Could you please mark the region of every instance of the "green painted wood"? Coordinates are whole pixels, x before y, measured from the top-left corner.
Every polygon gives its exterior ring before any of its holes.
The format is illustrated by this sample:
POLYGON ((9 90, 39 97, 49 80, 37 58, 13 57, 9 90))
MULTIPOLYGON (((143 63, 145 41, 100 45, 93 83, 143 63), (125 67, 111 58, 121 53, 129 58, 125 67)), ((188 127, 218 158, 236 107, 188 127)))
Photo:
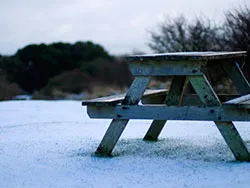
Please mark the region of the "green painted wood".
MULTIPOLYGON (((142 104, 162 104, 165 98, 166 98, 167 92, 166 93, 162 92, 157 95, 153 95, 145 96, 142 98, 142 104)), ((201 105, 203 104, 200 99, 198 95, 196 94, 184 94, 182 100, 181 104, 182 106, 193 105, 201 105)), ((218 97, 221 102, 226 102, 234 99, 237 98, 241 97, 241 95, 237 94, 217 94, 218 97)))
POLYGON ((242 161, 250 161, 250 154, 248 150, 238 132, 233 123, 231 122, 225 121, 227 122, 215 122, 221 134, 225 140, 227 144, 237 160, 242 161))
MULTIPOLYGON (((82 103, 82 105, 93 105, 98 106, 115 105, 121 103, 124 99, 126 95, 126 93, 122 93, 124 94, 119 94, 105 97, 97 98, 88 100, 84 100, 82 103)), ((144 92, 143 97, 150 97, 148 96, 155 97, 161 95, 162 95, 168 91, 165 89, 158 89, 156 90, 152 89, 148 89, 144 92)))
POLYGON ((111 156, 112 151, 120 137, 126 126, 129 121, 128 119, 122 119, 124 120, 118 119, 113 119, 110 124, 101 142, 95 152, 96 155, 101 156, 111 156))
MULTIPOLYGON (((120 137, 126 126, 130 118, 124 119, 121 120, 118 116, 113 118, 111 119, 113 119, 101 142, 98 147, 95 153, 99 156, 110 156, 112 152, 112 151, 120 137)), ((134 105, 138 104, 149 83, 151 79, 150 77, 136 77, 133 82, 126 95, 122 102, 122 104, 130 105, 134 105)), ((87 109, 89 115, 89 109, 90 111, 91 107, 90 105, 87 109)))
POLYGON ((115 106, 106 106, 98 107, 92 106, 88 107, 88 113, 91 118, 110 119, 149 119, 158 120, 185 120, 206 121, 250 121, 249 109, 239 108, 238 110, 235 106, 231 105, 213 106, 177 106, 155 105, 135 105, 131 106, 127 105, 119 105, 115 106))
POLYGON ((148 141, 157 141, 160 134, 163 128, 167 121, 165 120, 153 120, 153 121, 150 126, 148 130, 143 139, 143 140, 148 141))
POLYGON ((182 93, 185 81, 186 81, 186 76, 174 76, 172 79, 172 80, 169 91, 166 97, 165 104, 167 104, 169 106, 174 105, 178 105, 180 104, 180 100, 182 93))
MULTIPOLYGON (((231 150, 237 160, 244 161, 249 161, 250 157, 250 155, 241 137, 235 127, 232 121, 240 121, 249 119, 250 120, 247 116, 249 116, 249 111, 248 109, 244 109, 240 110, 235 108, 230 108, 232 109, 227 108, 227 111, 222 111, 225 113, 221 114, 221 112, 216 111, 216 113, 218 120, 214 120, 215 123, 217 127, 224 139, 228 146, 231 150)), ((212 105, 216 105, 220 106, 221 104, 218 97, 217 96, 213 90, 205 76, 199 77, 201 76, 190 76, 189 79, 196 92, 199 96, 202 102, 208 106, 212 105)))
POLYGON ((129 65, 132 75, 137 76, 174 76, 181 75, 179 76, 192 75, 203 75, 205 70, 204 68, 207 62, 203 61, 192 62, 184 61, 165 61, 167 62, 161 61, 162 62, 154 61, 148 61, 146 62, 141 62, 140 64, 136 63, 130 63, 129 65))
POLYGON ((123 101, 122 100, 122 104, 127 104, 131 105, 138 104, 144 93, 147 87, 151 80, 151 77, 144 76, 146 77, 136 77, 126 94, 126 95, 123 101))
MULTIPOLYGON (((186 78, 185 76, 176 76, 172 78, 172 79, 169 91, 164 102, 163 100, 162 103, 164 103, 168 105, 178 105, 180 102, 181 95, 186 78)), ((166 122, 166 120, 154 120, 148 130, 145 136, 144 135, 144 140, 156 141, 158 138, 166 122)))
POLYGON ((238 51, 236 52, 183 52, 167 53, 153 54, 139 55, 135 55, 127 57, 126 59, 131 62, 131 61, 135 61, 139 63, 145 61, 188 61, 207 60, 227 59, 242 57, 243 57, 247 55, 247 52, 245 51, 238 51))
POLYGON ((219 98, 218 98, 210 84, 207 79, 206 76, 202 75, 204 76, 189 76, 188 78, 191 84, 198 95, 200 99, 204 104, 209 105, 221 105, 219 98))
POLYGON ((227 104, 238 104, 246 102, 250 100, 250 94, 242 96, 241 97, 235 98, 224 103, 227 104))
POLYGON ((233 82, 233 83, 236 87, 238 91, 241 95, 245 95, 250 93, 250 86, 247 80, 243 74, 241 70, 237 65, 236 63, 231 60, 230 59, 228 64, 228 62, 223 62, 222 65, 224 69, 229 77, 233 82))

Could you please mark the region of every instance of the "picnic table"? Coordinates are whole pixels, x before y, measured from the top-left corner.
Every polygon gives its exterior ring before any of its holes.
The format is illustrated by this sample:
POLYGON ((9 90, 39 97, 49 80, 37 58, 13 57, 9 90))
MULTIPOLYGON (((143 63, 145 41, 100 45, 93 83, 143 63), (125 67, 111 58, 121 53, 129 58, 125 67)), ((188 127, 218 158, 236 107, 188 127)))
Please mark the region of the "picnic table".
POLYGON ((167 120, 184 120, 207 121, 214 121, 219 131, 230 149, 237 160, 242 161, 250 161, 250 156, 249 151, 239 133, 234 125, 233 121, 250 121, 250 86, 243 74, 239 66, 244 60, 246 55, 246 51, 239 51, 237 52, 193 52, 171 53, 136 55, 127 57, 131 73, 134 77, 134 80, 127 92, 124 94, 82 101, 82 105, 87 105, 87 113, 92 118, 112 119, 109 127, 97 149, 96 154, 104 156, 110 156, 112 151, 130 119, 151 119, 153 120, 143 140, 151 140, 156 141, 167 120), (232 81, 239 94, 217 94, 213 88, 208 78, 208 75, 211 65, 224 72, 232 81), (154 76, 166 76, 171 77, 171 83, 168 89, 147 90, 147 88, 151 80, 154 76), (196 93, 186 95, 185 90, 187 84, 191 85, 196 93))

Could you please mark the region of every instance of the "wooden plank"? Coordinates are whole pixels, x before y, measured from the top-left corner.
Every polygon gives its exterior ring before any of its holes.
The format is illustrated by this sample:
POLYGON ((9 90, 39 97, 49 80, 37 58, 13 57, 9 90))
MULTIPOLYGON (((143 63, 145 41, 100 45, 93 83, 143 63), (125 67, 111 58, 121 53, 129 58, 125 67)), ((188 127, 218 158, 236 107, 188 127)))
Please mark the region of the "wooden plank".
POLYGON ((88 113, 91 118, 112 119, 137 119, 170 120, 184 120, 207 121, 250 121, 250 117, 249 114, 250 110, 241 108, 237 109, 236 106, 238 105, 207 106, 177 106, 155 105, 135 105, 131 106, 127 105, 120 105, 116 106, 103 106, 99 107, 93 106, 88 107, 88 113))
POLYGON ((250 155, 247 148, 246 147, 236 128, 235 127, 232 122, 215 122, 222 135, 230 149, 233 153, 236 159, 240 161, 250 161, 250 155))
POLYGON ((219 98, 217 96, 211 86, 206 77, 204 75, 202 76, 189 76, 188 78, 194 89, 202 102, 207 105, 221 105, 219 98))
MULTIPOLYGON (((97 98, 88 100, 84 100, 82 103, 83 107, 85 105, 98 105, 96 106, 115 105, 121 103, 124 98, 125 98, 126 94, 127 93, 123 93, 123 94, 114 95, 105 97, 97 98)), ((155 90, 151 89, 149 89, 145 91, 143 95, 145 97, 151 96, 154 97, 165 93, 168 91, 165 89, 159 89, 155 90)))
POLYGON ((239 67, 240 66, 237 66, 236 62, 234 62, 231 60, 230 59, 228 64, 228 62, 223 62, 222 64, 223 68, 226 72, 229 77, 233 82, 233 83, 236 87, 238 91, 241 95, 245 95, 250 93, 250 86, 247 80, 239 67))
POLYGON ((118 119, 113 119, 103 138, 96 151, 95 152, 96 155, 101 156, 111 156, 112 151, 120 137, 126 126, 129 121, 128 119, 122 119, 124 120, 118 119))
POLYGON ((237 104, 245 102, 250 100, 250 94, 242 96, 241 97, 230 100, 224 103, 227 104, 237 104))
MULTIPOLYGON (((246 101, 241 103, 236 104, 232 103, 225 103, 222 105, 229 107, 234 107, 238 109, 248 109, 250 111, 249 108, 250 110, 250 102, 249 104, 250 101, 246 101)), ((248 113, 250 114, 250 112, 248 113)))
MULTIPOLYGON (((142 104, 162 104, 165 98, 166 98, 167 92, 166 93, 162 92, 164 93, 160 93, 157 95, 147 96, 143 96, 142 100, 142 104)), ((200 97, 196 94, 184 94, 183 97, 181 105, 185 106, 186 105, 201 105, 203 104, 199 98, 200 97)), ((225 102, 233 99, 236 98, 240 97, 242 95, 236 94, 217 94, 218 97, 221 102, 225 102)))
POLYGON ((138 104, 144 93, 147 87, 151 80, 151 77, 136 77, 132 84, 131 85, 127 93, 126 94, 125 98, 123 99, 122 104, 131 105, 138 104))
POLYGON ((183 61, 181 60, 189 61, 206 60, 225 59, 235 58, 242 57, 246 56, 247 52, 245 51, 239 51, 235 52, 187 52, 167 53, 153 54, 139 55, 135 55, 127 57, 126 59, 131 62, 132 61, 137 61, 138 63, 144 61, 167 61, 183 61))
MULTIPOLYGON (((110 156, 112 152, 112 151, 120 137, 126 126, 129 120, 129 118, 121 120, 119 117, 114 117, 100 144, 99 145, 95 153, 99 156, 110 156)), ((130 105, 134 105, 138 104, 149 83, 151 79, 150 77, 136 77, 133 82, 126 95, 122 102, 122 104, 130 105)), ((89 105, 87 109, 88 113, 91 108, 89 105)))
POLYGON ((179 105, 180 103, 180 98, 181 98, 184 85, 184 84, 186 80, 186 76, 177 76, 173 77, 168 94, 166 97, 165 104, 170 105, 168 106, 173 105, 179 105))
POLYGON ((185 61, 167 61, 169 62, 161 61, 162 62, 154 61, 145 61, 147 62, 135 63, 129 63, 130 70, 133 76, 148 76, 146 75, 152 76, 176 76, 195 75, 202 75, 204 74, 206 62, 204 61, 191 62, 185 61))
MULTIPOLYGON (((167 89, 147 89, 143 95, 141 100, 143 105, 144 104, 162 104, 165 99, 167 95, 168 91, 167 89)), ((87 100, 82 101, 82 105, 85 106, 92 105, 101 106, 112 105, 116 105, 122 102, 122 101, 125 97, 126 93, 115 95, 104 97, 87 100)), ((202 104, 197 94, 184 94, 182 102, 182 105, 200 105, 202 104)), ((219 97, 220 101, 225 102, 231 100, 235 98, 242 97, 238 94, 218 94, 218 99, 219 97)))
MULTIPOLYGON (((178 105, 180 102, 180 100, 184 84, 186 80, 186 76, 176 76, 172 78, 172 79, 169 91, 166 97, 165 102, 163 100, 162 102, 168 105, 178 105)), ((154 120, 148 130, 145 136, 144 135, 144 140, 156 141, 158 138, 166 122, 166 118, 165 120, 154 120)))
POLYGON ((160 134, 163 128, 167 121, 165 120, 153 120, 153 121, 150 126, 148 130, 143 139, 143 140, 150 141, 157 141, 160 134))

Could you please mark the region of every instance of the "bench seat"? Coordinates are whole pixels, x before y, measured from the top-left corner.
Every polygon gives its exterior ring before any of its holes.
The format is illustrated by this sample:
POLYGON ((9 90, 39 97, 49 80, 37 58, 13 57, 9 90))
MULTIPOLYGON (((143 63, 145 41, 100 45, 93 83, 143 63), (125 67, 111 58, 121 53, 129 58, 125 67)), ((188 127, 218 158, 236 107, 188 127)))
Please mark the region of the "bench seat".
MULTIPOLYGON (((85 106, 93 105, 96 106, 111 106, 116 105, 122 102, 126 95, 126 93, 122 93, 124 94, 120 94, 104 97, 98 98, 87 100, 82 101, 82 105, 85 106)), ((145 97, 152 97, 162 95, 166 95, 166 92, 169 90, 163 89, 159 89, 155 90, 151 89, 149 89, 145 91, 142 98, 145 97)))
MULTIPOLYGON (((113 106, 118 104, 122 102, 125 97, 126 93, 121 94, 113 95, 110 96, 98 98, 87 100, 83 100, 82 103, 83 106, 113 106)), ((250 104, 250 94, 242 96, 241 96, 237 94, 219 94, 218 96, 223 105, 237 105, 237 107, 242 108, 249 108, 250 104)), ((162 102, 165 98, 168 91, 169 90, 163 89, 150 89, 146 90, 141 100, 142 104, 162 104, 162 102)), ((198 94, 185 94, 183 98, 182 105, 186 106, 187 105, 202 105, 202 103, 197 95, 198 94)))
POLYGON ((246 94, 248 95, 241 96, 237 98, 227 101, 224 103, 222 104, 227 105, 233 105, 237 107, 238 108, 243 108, 250 109, 250 94, 246 94))

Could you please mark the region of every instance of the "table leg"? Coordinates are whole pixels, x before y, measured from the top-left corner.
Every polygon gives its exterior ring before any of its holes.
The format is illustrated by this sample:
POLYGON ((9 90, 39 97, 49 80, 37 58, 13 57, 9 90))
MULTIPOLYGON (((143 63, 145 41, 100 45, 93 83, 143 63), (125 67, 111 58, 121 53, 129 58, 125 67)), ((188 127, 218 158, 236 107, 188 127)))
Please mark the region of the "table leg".
POLYGON ((216 125, 224 139, 232 152, 237 160, 242 161, 250 161, 250 156, 249 152, 244 143, 237 130, 232 122, 215 122, 216 125))
MULTIPOLYGON (((183 88, 186 78, 186 76, 180 76, 176 77, 173 77, 169 91, 164 102, 165 103, 168 105, 179 105, 181 97, 182 97, 183 88)), ((144 140, 155 141, 157 140, 166 122, 166 120, 154 120, 150 126, 145 136, 144 135, 144 140)))
POLYGON ((239 67, 236 63, 237 62, 232 62, 230 65, 230 62, 224 62, 222 65, 224 70, 225 70, 227 74, 231 79, 236 87, 238 91, 241 95, 245 95, 250 93, 250 86, 247 80, 239 67))
MULTIPOLYGON (((98 155, 103 156, 110 156, 112 152, 112 151, 120 137, 126 126, 129 120, 127 120, 113 119, 101 142, 98 147, 95 153, 98 155)), ((136 77, 128 91, 122 103, 122 104, 127 105, 133 105, 138 104, 151 79, 150 77, 136 77)))
MULTIPOLYGON (((250 156, 249 152, 246 147, 243 140, 242 139, 234 125, 231 121, 226 121, 228 122, 215 122, 215 123, 221 134, 237 160, 242 161, 250 161, 250 156)), ((190 76, 189 79, 190 82, 203 103, 209 105, 221 105, 221 104, 217 96, 213 90, 205 76, 190 76)))

